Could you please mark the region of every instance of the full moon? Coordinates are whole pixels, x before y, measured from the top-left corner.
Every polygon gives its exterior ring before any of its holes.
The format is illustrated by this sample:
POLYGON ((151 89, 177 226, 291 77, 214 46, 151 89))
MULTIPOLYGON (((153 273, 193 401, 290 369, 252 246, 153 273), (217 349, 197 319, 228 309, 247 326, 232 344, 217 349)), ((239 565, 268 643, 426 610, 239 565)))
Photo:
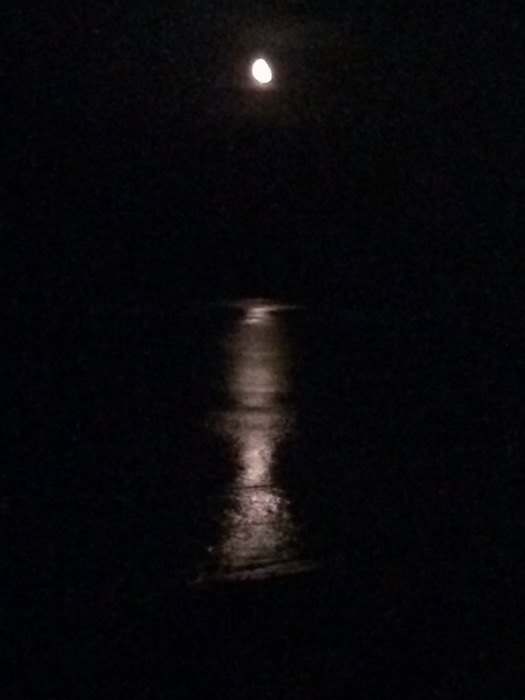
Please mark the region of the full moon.
POLYGON ((260 58, 253 62, 251 69, 252 75, 254 79, 258 82, 262 84, 266 84, 272 81, 272 72, 270 67, 264 59, 260 58))

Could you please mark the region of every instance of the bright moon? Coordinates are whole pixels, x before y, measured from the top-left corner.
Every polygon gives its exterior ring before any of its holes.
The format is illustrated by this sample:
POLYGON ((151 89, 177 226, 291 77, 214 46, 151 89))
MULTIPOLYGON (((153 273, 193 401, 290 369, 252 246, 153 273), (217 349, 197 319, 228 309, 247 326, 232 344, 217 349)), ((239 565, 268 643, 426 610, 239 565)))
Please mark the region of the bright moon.
POLYGON ((254 79, 261 84, 265 84, 269 83, 272 79, 272 72, 270 67, 264 59, 260 58, 253 62, 251 70, 254 79))

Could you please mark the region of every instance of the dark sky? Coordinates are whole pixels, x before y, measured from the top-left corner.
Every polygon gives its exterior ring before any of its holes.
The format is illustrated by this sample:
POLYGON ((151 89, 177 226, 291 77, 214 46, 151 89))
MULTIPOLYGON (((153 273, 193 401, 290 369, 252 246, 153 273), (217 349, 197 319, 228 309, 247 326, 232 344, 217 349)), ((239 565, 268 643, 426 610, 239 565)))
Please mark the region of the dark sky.
POLYGON ((73 265, 114 279, 117 268, 150 279, 166 277, 175 269, 188 279, 210 277, 200 259, 215 256, 222 266, 238 257, 232 277, 250 260, 272 260, 270 278, 281 279, 300 251, 317 276, 343 278, 350 260, 412 259, 406 250, 448 251, 449 259, 472 256, 482 229, 493 227, 501 216, 517 219, 516 167, 523 148, 521 111, 523 51, 521 20, 503 3, 420 7, 408 2, 231 2, 218 4, 203 0, 114 2, 13 9, 4 22, 8 38, 3 67, 8 156, 8 223, 22 243, 18 258, 22 261, 36 234, 44 248, 45 279, 62 277, 66 288, 73 265), (249 60, 257 51, 267 54, 276 69, 275 88, 262 94, 245 81, 249 60), (276 256, 276 243, 289 241, 276 256))
POLYGON ((501 5, 490 10, 487 3, 460 9, 442 6, 433 9, 411 8, 409 3, 367 3, 231 2, 218 5, 203 0, 177 3, 158 0, 127 3, 115 0, 108 3, 91 3, 88 10, 79 3, 28 9, 14 9, 7 19, 8 50, 5 71, 7 79, 21 89, 21 95, 51 108, 58 104, 84 100, 85 110, 128 108, 127 100, 156 112, 179 110, 184 116, 210 102, 218 109, 229 108, 228 88, 239 84, 243 61, 255 50, 268 50, 282 65, 288 89, 303 90, 339 100, 350 99, 351 85, 383 79, 382 90, 399 90, 397 106, 401 110, 404 101, 433 99, 439 109, 451 100, 459 108, 461 98, 481 106, 480 91, 489 102, 518 69, 521 22, 501 5))

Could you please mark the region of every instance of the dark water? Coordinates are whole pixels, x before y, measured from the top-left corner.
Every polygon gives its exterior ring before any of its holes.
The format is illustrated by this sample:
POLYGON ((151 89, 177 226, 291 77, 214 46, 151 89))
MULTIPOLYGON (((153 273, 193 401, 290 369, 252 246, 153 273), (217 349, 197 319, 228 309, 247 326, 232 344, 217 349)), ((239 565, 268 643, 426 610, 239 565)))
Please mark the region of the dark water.
POLYGON ((404 324, 394 317, 364 315, 357 307, 292 303, 273 299, 242 299, 166 307, 92 308, 81 316, 56 314, 40 317, 40 336, 28 325, 21 363, 24 371, 11 377, 15 469, 9 473, 1 512, 7 528, 9 571, 4 613, 11 639, 6 658, 15 665, 6 697, 24 697, 34 692, 145 697, 198 697, 218 693, 238 697, 461 697, 503 688, 510 699, 523 666, 517 635, 517 506, 515 484, 519 445, 512 386, 494 328, 458 326, 455 319, 426 319, 404 324))

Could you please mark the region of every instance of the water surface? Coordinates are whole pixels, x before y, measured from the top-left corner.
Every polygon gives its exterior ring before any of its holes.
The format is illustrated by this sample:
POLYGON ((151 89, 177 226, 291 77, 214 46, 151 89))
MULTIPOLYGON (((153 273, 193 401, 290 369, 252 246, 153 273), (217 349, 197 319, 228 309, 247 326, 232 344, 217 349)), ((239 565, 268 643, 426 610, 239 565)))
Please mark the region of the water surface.
POLYGON ((293 437, 296 427, 292 373, 294 361, 294 351, 287 321, 294 308, 266 300, 247 300, 232 306, 236 311, 220 342, 221 386, 218 404, 207 416, 207 427, 227 447, 227 458, 231 470, 219 496, 220 510, 214 542, 209 545, 204 569, 197 580, 260 579, 290 574, 314 567, 314 562, 306 558, 307 544, 294 511, 294 505, 282 479, 282 446, 293 437))

